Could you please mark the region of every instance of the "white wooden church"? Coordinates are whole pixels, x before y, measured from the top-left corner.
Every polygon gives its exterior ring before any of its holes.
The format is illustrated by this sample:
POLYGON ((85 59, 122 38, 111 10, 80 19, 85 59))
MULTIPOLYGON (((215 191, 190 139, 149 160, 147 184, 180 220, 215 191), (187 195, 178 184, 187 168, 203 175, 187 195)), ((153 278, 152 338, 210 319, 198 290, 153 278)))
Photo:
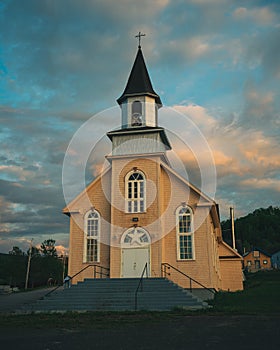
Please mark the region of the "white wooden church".
POLYGON ((159 278, 166 275, 175 283, 184 288, 189 286, 189 281, 185 274, 201 284, 193 283, 193 288, 201 288, 201 285, 214 290, 234 291, 243 289, 242 272, 242 257, 233 249, 223 241, 217 203, 173 170, 168 159, 168 152, 172 146, 163 127, 159 127, 161 102, 160 96, 154 91, 146 66, 140 44, 124 91, 117 101, 120 107, 120 129, 112 131, 108 131, 107 135, 112 143, 112 152, 106 157, 111 166, 93 180, 88 187, 62 210, 70 217, 69 262, 69 275, 73 277, 74 284, 87 278, 99 278, 106 272, 110 279, 140 277, 146 265, 148 277, 159 278))

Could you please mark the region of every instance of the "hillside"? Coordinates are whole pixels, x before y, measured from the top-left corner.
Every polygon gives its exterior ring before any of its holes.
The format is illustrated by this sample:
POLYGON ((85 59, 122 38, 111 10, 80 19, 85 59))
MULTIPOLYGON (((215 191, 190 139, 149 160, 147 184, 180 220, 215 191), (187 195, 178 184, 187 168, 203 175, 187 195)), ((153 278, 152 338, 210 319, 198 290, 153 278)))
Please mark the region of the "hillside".
MULTIPOLYGON (((255 247, 261 248, 268 253, 272 254, 275 252, 280 250, 280 207, 271 207, 256 209, 254 212, 235 220, 235 232, 237 247, 240 253, 243 253, 244 249, 248 251, 255 247)), ((222 227, 224 240, 231 245, 231 223, 229 219, 221 223, 222 227)))

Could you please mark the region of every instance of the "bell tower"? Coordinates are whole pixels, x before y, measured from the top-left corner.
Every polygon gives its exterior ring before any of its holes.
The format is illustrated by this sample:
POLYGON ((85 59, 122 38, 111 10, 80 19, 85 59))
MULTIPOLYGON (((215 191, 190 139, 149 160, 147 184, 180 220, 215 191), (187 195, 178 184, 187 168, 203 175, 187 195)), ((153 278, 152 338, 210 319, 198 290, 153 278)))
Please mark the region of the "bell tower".
POLYGON ((144 59, 141 47, 139 44, 137 54, 126 86, 123 93, 117 101, 121 107, 122 113, 122 129, 140 127, 157 127, 158 123, 157 114, 158 110, 162 105, 160 98, 153 89, 144 59))
POLYGON ((121 156, 151 154, 160 154, 166 159, 165 154, 166 150, 170 150, 171 146, 167 137, 164 129, 158 126, 158 109, 162 107, 162 103, 160 97, 154 90, 150 79, 141 48, 140 41, 142 35, 140 32, 137 36, 139 39, 138 51, 125 88, 122 94, 117 100, 121 110, 121 128, 107 133, 112 142, 112 156, 121 156))

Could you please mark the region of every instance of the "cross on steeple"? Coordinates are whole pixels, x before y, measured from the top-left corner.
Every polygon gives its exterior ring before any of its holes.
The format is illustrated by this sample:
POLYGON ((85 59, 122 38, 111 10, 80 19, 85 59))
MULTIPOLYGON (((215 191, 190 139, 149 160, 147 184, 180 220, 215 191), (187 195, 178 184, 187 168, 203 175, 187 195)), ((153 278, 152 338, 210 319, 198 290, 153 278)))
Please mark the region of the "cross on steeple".
POLYGON ((147 35, 145 34, 144 34, 139 31, 138 35, 135 36, 136 39, 137 37, 139 41, 138 48, 141 48, 141 37, 143 37, 147 35))

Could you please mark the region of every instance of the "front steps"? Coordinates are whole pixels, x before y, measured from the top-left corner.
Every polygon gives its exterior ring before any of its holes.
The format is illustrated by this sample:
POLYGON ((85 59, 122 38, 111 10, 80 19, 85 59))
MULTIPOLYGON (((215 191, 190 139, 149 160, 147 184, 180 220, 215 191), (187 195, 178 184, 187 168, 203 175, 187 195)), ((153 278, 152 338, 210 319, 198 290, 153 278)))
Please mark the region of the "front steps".
MULTIPOLYGON (((56 291, 33 304, 26 306, 23 311, 30 312, 42 312, 87 311, 124 311, 126 310, 135 311, 135 292, 139 283, 139 278, 133 278, 111 279, 107 279, 87 279, 67 289, 56 291)), ((162 311, 177 308, 182 308, 190 310, 195 310, 209 307, 206 303, 180 287, 169 280, 162 278, 144 278, 142 292, 140 287, 137 297, 137 310, 157 310, 162 311)))

